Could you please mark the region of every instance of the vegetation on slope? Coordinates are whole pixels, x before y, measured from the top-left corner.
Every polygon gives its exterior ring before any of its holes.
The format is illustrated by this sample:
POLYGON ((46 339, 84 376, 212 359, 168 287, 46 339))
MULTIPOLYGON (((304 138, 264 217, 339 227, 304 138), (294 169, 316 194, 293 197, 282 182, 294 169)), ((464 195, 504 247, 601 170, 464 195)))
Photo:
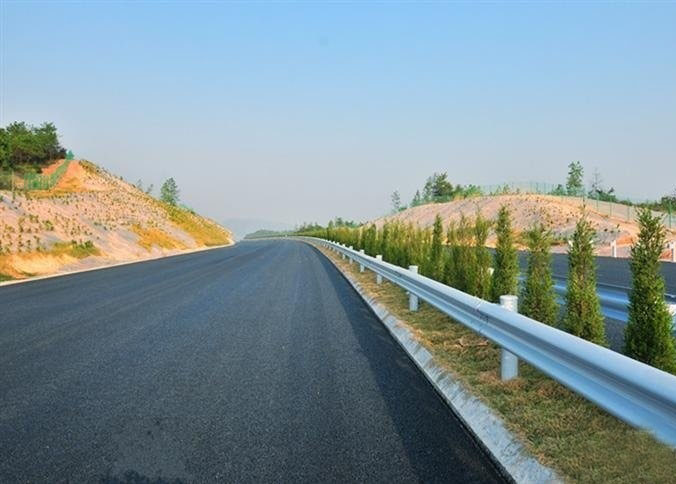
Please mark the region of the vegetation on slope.
POLYGON ((143 227, 138 224, 134 224, 131 228, 132 232, 139 236, 138 245, 150 251, 154 246, 157 247, 167 249, 184 249, 187 247, 183 243, 170 236, 168 233, 158 228, 152 227, 143 227))
POLYGON ((227 244, 232 241, 230 232, 225 229, 214 222, 202 217, 196 215, 193 211, 163 202, 158 202, 164 209, 172 222, 191 236, 196 241, 198 245, 209 246, 214 246, 227 244))

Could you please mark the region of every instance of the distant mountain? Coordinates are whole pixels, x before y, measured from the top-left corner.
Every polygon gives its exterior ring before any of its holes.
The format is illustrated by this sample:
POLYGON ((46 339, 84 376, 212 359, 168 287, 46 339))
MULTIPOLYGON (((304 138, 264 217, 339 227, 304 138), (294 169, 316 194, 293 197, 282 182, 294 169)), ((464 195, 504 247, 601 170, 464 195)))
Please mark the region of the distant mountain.
POLYGON ((230 218, 223 221, 223 225, 227 227, 233 233, 236 240, 241 240, 248 234, 252 233, 259 230, 278 231, 285 231, 292 230, 294 226, 282 222, 278 222, 260 219, 236 218, 230 218))

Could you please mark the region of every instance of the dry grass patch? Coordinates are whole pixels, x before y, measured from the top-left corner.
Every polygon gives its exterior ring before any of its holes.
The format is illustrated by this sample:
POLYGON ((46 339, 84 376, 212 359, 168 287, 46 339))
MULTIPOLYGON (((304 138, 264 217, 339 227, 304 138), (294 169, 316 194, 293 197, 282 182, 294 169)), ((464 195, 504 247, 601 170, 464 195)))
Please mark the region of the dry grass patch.
POLYGON ((156 228, 144 228, 137 224, 136 224, 131 227, 131 231, 139 236, 138 245, 148 250, 151 250, 153 246, 166 249, 185 249, 186 247, 183 243, 175 239, 163 230, 156 228))
POLYGON ((38 250, 13 254, 6 254, 0 255, 0 280, 18 279, 56 272, 63 266, 91 256, 102 255, 100 250, 90 241, 80 243, 74 241, 57 243, 47 250, 38 250))
POLYGON ((172 206, 162 202, 158 202, 166 211, 171 221, 177 226, 189 234, 195 241, 198 245, 207 246, 214 246, 227 244, 232 242, 232 237, 229 231, 221 227, 217 224, 205 218, 196 215, 188 210, 172 206))
POLYGON ((357 264, 350 265, 332 252, 321 249, 343 271, 408 327, 419 341, 432 352, 436 360, 465 385, 468 390, 500 414, 508 427, 542 463, 555 469, 568 481, 581 482, 665 483, 676 482, 676 451, 659 443, 648 434, 625 424, 525 363, 521 362, 519 379, 503 384, 499 377, 500 349, 422 301, 418 312, 408 311, 408 298, 403 290, 387 281, 378 286, 372 272, 359 273, 357 264))

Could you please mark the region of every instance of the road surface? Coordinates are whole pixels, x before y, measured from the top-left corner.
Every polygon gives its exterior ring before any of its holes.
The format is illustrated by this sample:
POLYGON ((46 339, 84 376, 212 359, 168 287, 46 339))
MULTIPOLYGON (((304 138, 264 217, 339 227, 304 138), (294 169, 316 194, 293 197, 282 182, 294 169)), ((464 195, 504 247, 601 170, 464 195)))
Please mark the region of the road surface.
POLYGON ((498 482, 502 480, 494 466, 350 286, 326 259, 309 245, 293 241, 258 241, 227 248, 0 288, 0 482, 219 482, 362 481, 401 482, 425 481, 498 482))

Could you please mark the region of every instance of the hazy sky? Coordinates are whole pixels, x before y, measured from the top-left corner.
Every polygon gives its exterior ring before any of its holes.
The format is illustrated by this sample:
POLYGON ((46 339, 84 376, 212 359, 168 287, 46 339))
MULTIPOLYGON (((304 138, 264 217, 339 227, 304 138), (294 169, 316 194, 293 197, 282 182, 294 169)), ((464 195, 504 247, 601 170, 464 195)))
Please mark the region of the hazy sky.
POLYGON ((363 220, 388 211, 390 193, 398 188, 406 202, 432 171, 447 171, 452 182, 483 184, 525 180, 563 182, 568 161, 581 159, 589 175, 598 166, 606 183, 628 197, 656 197, 676 189, 676 3, 451 3, 341 3, 111 2, 14 2, 2 0, 0 123, 53 121, 61 131, 63 145, 131 181, 159 184, 169 175, 177 179, 185 203, 219 220, 234 217, 272 220, 281 222, 324 221, 336 215, 363 220))

